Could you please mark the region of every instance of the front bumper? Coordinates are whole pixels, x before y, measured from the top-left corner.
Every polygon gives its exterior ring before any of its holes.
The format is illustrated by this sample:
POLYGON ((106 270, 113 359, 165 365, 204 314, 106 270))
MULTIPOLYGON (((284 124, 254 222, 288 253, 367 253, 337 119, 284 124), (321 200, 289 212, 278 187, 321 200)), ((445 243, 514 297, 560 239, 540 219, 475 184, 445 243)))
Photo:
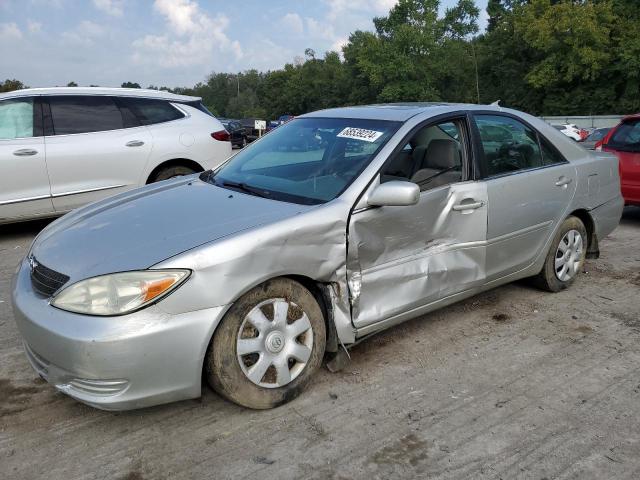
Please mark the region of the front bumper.
POLYGON ((29 265, 23 260, 14 279, 13 290, 13 304, 15 321, 24 339, 27 356, 34 369, 46 380, 59 390, 84 403, 106 410, 123 410, 143 407, 200 396, 203 361, 209 341, 225 310, 224 306, 178 314, 170 314, 162 310, 160 303, 128 315, 116 317, 95 317, 66 312, 50 306, 48 300, 35 292, 31 285, 29 265))

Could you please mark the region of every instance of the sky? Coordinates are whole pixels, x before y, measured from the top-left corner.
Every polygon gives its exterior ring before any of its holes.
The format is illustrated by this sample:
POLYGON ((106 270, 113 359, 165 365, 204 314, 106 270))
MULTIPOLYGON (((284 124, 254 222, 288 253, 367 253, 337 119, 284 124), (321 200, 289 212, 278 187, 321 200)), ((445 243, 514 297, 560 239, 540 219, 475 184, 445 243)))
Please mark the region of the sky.
MULTIPOLYGON (((192 86, 214 72, 235 72, 254 68, 260 70, 278 69, 304 55, 305 48, 311 48, 321 55, 328 50, 338 50, 353 30, 373 30, 372 17, 386 15, 397 0, 87 0, 0 0, 0 80, 15 78, 32 87, 64 85, 71 81, 84 85, 118 86, 125 81, 137 82, 143 86, 192 86)), ((475 0, 481 11, 480 28, 486 24, 486 0, 475 0)), ((441 9, 454 4, 456 0, 441 0, 441 9)))

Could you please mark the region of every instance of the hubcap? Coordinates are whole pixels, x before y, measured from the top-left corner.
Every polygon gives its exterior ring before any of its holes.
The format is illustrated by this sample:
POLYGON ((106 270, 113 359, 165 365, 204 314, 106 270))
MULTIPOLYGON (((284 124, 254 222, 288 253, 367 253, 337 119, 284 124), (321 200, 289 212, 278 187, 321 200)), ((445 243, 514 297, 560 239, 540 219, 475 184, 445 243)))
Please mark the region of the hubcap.
POLYGON ((583 245, 583 241, 581 233, 576 230, 570 230, 564 235, 559 244, 556 252, 555 261, 555 271, 557 278, 561 281, 565 282, 573 278, 580 270, 582 261, 583 245))
POLYGON ((237 358, 242 371, 251 382, 261 387, 274 388, 285 386, 299 376, 306 366, 312 352, 313 342, 313 331, 308 316, 298 305, 285 299, 278 298, 264 301, 257 305, 246 315, 239 329, 236 346, 237 358))

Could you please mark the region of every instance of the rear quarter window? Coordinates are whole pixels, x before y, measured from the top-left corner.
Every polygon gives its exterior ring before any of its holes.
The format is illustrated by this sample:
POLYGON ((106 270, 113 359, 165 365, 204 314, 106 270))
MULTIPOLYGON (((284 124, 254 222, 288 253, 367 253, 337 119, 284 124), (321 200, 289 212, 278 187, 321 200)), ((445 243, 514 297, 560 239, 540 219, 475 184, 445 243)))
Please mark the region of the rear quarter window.
POLYGON ((142 125, 150 125, 163 123, 183 118, 185 115, 176 108, 167 100, 134 98, 121 97, 119 100, 123 107, 131 111, 142 125))
POLYGON ((194 108, 208 115, 213 117, 214 116, 201 101, 193 101, 189 102, 178 102, 183 104, 194 108))

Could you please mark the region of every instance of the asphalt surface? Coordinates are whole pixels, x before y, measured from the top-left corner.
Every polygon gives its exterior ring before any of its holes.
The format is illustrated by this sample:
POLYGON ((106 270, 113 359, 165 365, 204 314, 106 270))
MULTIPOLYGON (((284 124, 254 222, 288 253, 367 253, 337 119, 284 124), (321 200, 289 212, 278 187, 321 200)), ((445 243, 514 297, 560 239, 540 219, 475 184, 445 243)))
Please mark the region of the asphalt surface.
POLYGON ((323 369, 308 390, 294 402, 271 411, 252 411, 230 404, 205 388, 201 399, 123 413, 105 413, 77 403, 38 379, 26 361, 12 316, 9 290, 12 273, 43 222, 0 227, 0 479, 156 479, 227 478, 290 479, 486 478, 579 479, 640 478, 640 218, 640 209, 628 209, 619 228, 601 243, 602 258, 588 262, 585 271, 571 289, 557 294, 543 293, 523 283, 507 285, 384 332, 352 349, 352 362, 340 373, 332 374, 323 369))

